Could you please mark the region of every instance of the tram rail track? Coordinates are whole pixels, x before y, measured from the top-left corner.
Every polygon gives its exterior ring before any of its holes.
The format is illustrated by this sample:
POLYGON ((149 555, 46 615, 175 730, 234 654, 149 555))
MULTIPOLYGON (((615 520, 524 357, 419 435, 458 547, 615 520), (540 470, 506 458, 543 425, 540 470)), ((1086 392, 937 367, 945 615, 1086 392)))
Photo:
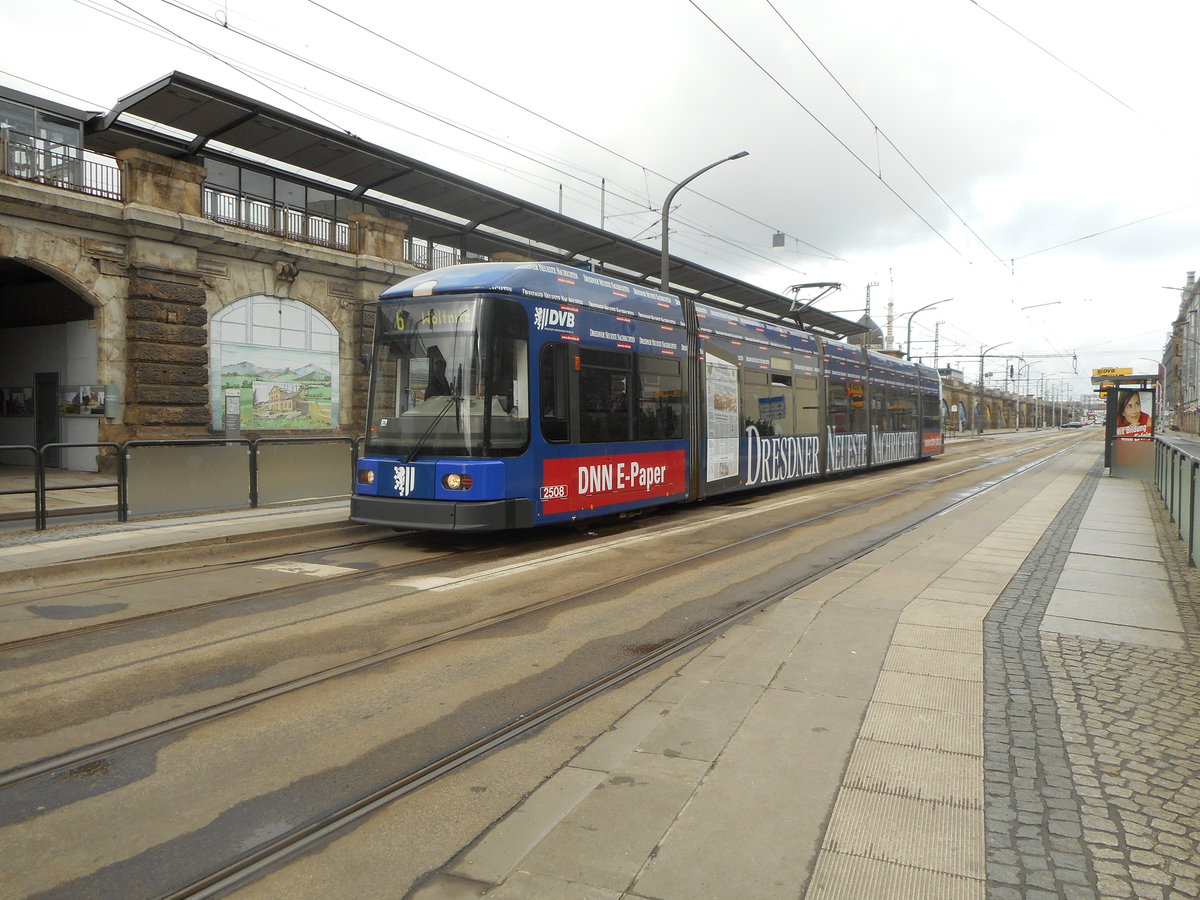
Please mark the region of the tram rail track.
MULTIPOLYGON (((296 585, 282 585, 277 587, 246 592, 227 597, 150 612, 9 641, 0 642, 0 654, 52 641, 79 637, 181 615, 189 614, 228 605, 283 595, 296 591, 296 585)), ((448 551, 443 554, 375 568, 368 571, 356 571, 326 576, 322 583, 327 584, 385 576, 426 565, 454 554, 463 556, 463 551, 448 551)), ((158 575, 120 582, 123 587, 163 582, 193 574, 196 569, 187 569, 168 575, 158 575)), ((252 567, 294 559, 312 554, 310 553, 281 555, 240 562, 229 568, 252 567)), ((361 549, 372 545, 389 543, 389 538, 358 543, 350 543, 327 548, 323 552, 335 552, 342 549, 361 549)), ((483 554, 496 552, 490 549, 466 552, 483 554)))
MULTIPOLYGON (((942 507, 838 559, 826 563, 797 580, 756 599, 743 604, 639 655, 635 658, 506 725, 476 739, 324 817, 260 847, 202 879, 167 895, 170 900, 202 900, 223 896, 299 856, 375 812, 464 765, 540 727, 569 710, 643 672, 654 668, 696 645, 713 637, 733 623, 760 612, 778 601, 922 525, 1076 448, 1076 441, 984 484, 966 495, 955 497, 942 507)), ((737 544, 747 544, 916 489, 909 486, 889 494, 745 538, 737 544)), ((721 553, 737 545, 710 550, 660 568, 694 564, 697 559, 721 553)))
MULTIPOLYGON (((445 753, 451 744, 430 746, 395 758, 395 769, 381 768, 378 780, 361 780, 335 809, 336 797, 295 820, 295 826, 279 836, 227 848, 172 885, 168 878, 157 891, 160 896, 220 896, 283 864, 381 808, 723 630, 729 625, 945 512, 1071 449, 1079 442, 1064 442, 986 454, 938 473, 924 466, 922 475, 903 468, 853 483, 870 491, 856 491, 855 501, 784 522, 782 520, 812 497, 793 497, 790 503, 770 495, 748 508, 723 504, 721 517, 682 517, 664 525, 598 542, 628 558, 640 541, 657 540, 679 547, 696 539, 689 534, 712 526, 724 529, 721 543, 590 585, 587 590, 560 590, 554 595, 259 690, 22 765, 15 765, 0 775, 0 791, 17 788, 14 798, 37 796, 43 789, 36 779, 48 776, 60 786, 54 789, 60 797, 67 784, 84 783, 88 772, 129 771, 134 764, 122 760, 153 759, 161 751, 155 747, 180 746, 184 735, 195 729, 196 736, 185 739, 191 743, 225 740, 246 730, 248 721, 311 705, 313 699, 298 699, 303 691, 409 657, 420 672, 441 659, 463 657, 465 647, 507 643, 509 635, 542 633, 545 623, 562 617, 576 603, 570 617, 582 609, 610 606, 608 601, 627 593, 648 598, 678 579, 678 571, 731 571, 757 554, 771 555, 771 546, 812 545, 808 538, 786 538, 788 532, 818 526, 816 534, 826 531, 823 524, 843 516, 852 524, 839 530, 851 534, 868 518, 867 508, 907 494, 885 517, 896 516, 902 526, 870 535, 871 540, 840 556, 814 555, 799 578, 755 597, 750 590, 731 597, 718 589, 712 598, 729 598, 739 604, 734 608, 712 605, 711 612, 722 611, 689 628, 689 617, 676 618, 669 628, 683 625, 679 634, 665 628, 640 632, 633 624, 615 664, 605 653, 577 673, 581 681, 564 680, 562 692, 552 688, 514 693, 500 717, 484 717, 477 726, 462 729, 465 740, 445 753), (971 488, 953 484, 955 478, 970 478, 1000 465, 1003 468, 971 488), (944 496, 918 499, 915 493, 942 483, 944 496), (233 724, 202 731, 201 726, 233 717, 233 724), (899 482, 881 492, 878 479, 899 482), (153 743, 155 738, 171 736, 170 745, 153 743), (742 528, 746 520, 757 526, 748 534, 742 528), (464 651, 454 649, 456 640, 464 640, 464 651), (428 658, 421 651, 443 648, 428 658), (752 548, 739 558, 738 548, 752 548), (283 707, 267 705, 277 698, 283 707), (721 562, 726 553, 735 561, 721 562)), ((452 591, 512 574, 515 577, 551 561, 543 555, 487 570, 462 572, 462 577, 428 589, 452 591)), ((365 681, 349 681, 326 696, 353 697, 373 680, 405 678, 412 669, 383 669, 365 681)), ((568 568, 585 560, 598 543, 573 546, 558 554, 568 568)), ((182 848, 190 838, 190 828, 174 839, 182 848)), ((826 495, 823 502, 834 501, 840 486, 835 484, 834 497, 826 495)))
MULTIPOLYGON (((603 580, 585 590, 569 592, 511 608, 497 614, 251 692, 82 747, 0 772, 0 791, 18 783, 57 772, 70 771, 95 760, 157 738, 193 728, 280 697, 400 659, 405 656, 454 641, 536 613, 582 601, 619 588, 629 588, 674 570, 686 570, 702 561, 725 554, 733 554, 746 547, 827 520, 852 513, 888 499, 921 490, 952 479, 967 476, 997 465, 996 461, 985 461, 858 501, 750 534, 741 539, 626 575, 603 580)), ((293 592, 296 586, 284 586, 173 610, 163 611, 1 645, 0 652, 46 643, 55 638, 78 637, 195 610, 293 592)), ((981 494, 1003 482, 1072 448, 1074 443, 985 483, 908 527, 911 528, 981 494)), ((476 574, 468 574, 434 588, 444 590, 500 577, 531 565, 525 560, 476 574)), ((883 537, 855 553, 827 564, 786 590, 794 590, 905 532, 899 531, 883 537)), ((427 559, 332 577, 328 581, 374 578, 417 568, 432 561, 427 559)), ((696 522, 670 527, 654 535, 659 538, 699 527, 696 522)), ((1003 458, 1008 459, 1047 448, 1040 444, 1003 458)), ((570 548, 555 556, 568 557, 591 548, 570 548)), ((479 556, 495 555, 494 549, 480 550, 479 556)))
MULTIPOLYGON (((231 554, 242 553, 241 561, 248 562, 313 551, 298 551, 295 545, 300 538, 320 541, 334 535, 362 533, 363 527, 345 521, 316 523, 305 526, 295 525, 267 530, 260 534, 241 534, 212 537, 192 537, 184 541, 156 544, 151 540, 144 547, 63 560, 30 568, 0 572, 0 587, 10 593, 67 590, 101 581, 120 582, 172 574, 180 570, 181 561, 188 571, 199 571, 222 566, 231 554), (123 572, 133 563, 141 571, 131 576, 123 572), (275 548, 285 548, 283 553, 275 552, 275 548)), ((389 533, 387 537, 346 540, 342 547, 363 546, 373 542, 385 542, 395 537, 389 533)), ((158 526, 152 523, 143 523, 124 532, 136 545, 137 536, 158 526)), ((98 534, 110 535, 117 533, 97 526, 81 535, 72 533, 66 537, 92 537, 98 534)))
MULTIPOLYGON (((211 891, 226 890, 235 878, 241 881, 296 854, 365 815, 542 723, 637 673, 650 668, 743 618, 921 524, 1072 448, 1074 443, 987 482, 965 495, 955 494, 949 501, 903 528, 881 537, 853 553, 828 562, 781 589, 742 605, 642 654, 636 658, 498 730, 483 735, 453 753, 351 803, 334 814, 251 854, 174 896, 216 896, 211 891)), ((530 615, 651 580, 671 570, 688 569, 700 562, 779 535, 858 510, 868 505, 968 473, 959 470, 770 529, 760 530, 737 541, 624 576, 608 579, 587 589, 543 599, 475 622, 314 673, 84 747, 8 770, 0 775, 0 791, 41 776, 71 772, 155 738, 197 727, 290 693, 369 669, 414 653, 486 631, 530 615)), ((989 467, 981 463, 968 471, 989 467)))
MULTIPOLYGON (((6 641, 0 641, 0 655, 50 642, 88 636, 103 632, 251 601, 286 595, 296 590, 295 585, 282 585, 200 602, 128 616, 6 641)), ((242 560, 223 566, 193 566, 172 572, 102 580, 101 587, 118 586, 123 588, 163 583, 201 573, 209 574, 300 559, 313 554, 312 549, 295 553, 274 554, 242 560)), ((322 579, 325 585, 367 580, 425 566, 452 555, 470 564, 472 556, 496 553, 495 548, 472 550, 449 550, 444 553, 362 571, 356 571, 327 576, 322 579)), ((397 535, 358 542, 351 541, 322 548, 320 552, 325 555, 345 550, 357 550, 396 541, 397 535)), ((989 459, 985 462, 932 479, 922 480, 921 485, 935 484, 944 479, 966 475, 1004 461, 989 459)), ((1022 455, 1043 449, 1049 444, 1038 443, 1015 449, 1012 455, 1022 455)), ((722 506, 741 506, 756 499, 741 496, 718 502, 722 506)), ((48 592, 37 596, 40 603, 60 597, 62 593, 48 592)), ((3 601, 0 606, 29 604, 27 597, 3 601)), ((943 457, 926 462, 926 466, 943 464, 952 460, 943 457)))

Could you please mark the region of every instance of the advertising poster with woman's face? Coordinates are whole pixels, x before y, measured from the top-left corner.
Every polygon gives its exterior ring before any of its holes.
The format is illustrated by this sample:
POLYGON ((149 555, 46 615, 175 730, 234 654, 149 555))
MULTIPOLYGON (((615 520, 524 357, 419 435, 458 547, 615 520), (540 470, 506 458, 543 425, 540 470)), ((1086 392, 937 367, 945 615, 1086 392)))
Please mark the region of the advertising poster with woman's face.
POLYGON ((1150 437, 1153 432, 1153 391, 1130 390, 1119 390, 1117 408, 1116 438, 1124 438, 1150 437))

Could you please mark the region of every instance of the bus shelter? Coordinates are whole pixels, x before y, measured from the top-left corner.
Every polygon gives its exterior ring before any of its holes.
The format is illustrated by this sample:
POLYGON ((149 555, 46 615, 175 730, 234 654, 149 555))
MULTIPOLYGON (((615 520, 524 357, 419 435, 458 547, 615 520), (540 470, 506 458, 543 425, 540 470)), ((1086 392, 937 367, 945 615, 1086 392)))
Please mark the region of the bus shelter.
POLYGON ((1106 404, 1105 437, 1105 465, 1115 477, 1153 478, 1153 439, 1159 390, 1157 374, 1134 374, 1131 369, 1117 370, 1095 370, 1090 380, 1106 404))

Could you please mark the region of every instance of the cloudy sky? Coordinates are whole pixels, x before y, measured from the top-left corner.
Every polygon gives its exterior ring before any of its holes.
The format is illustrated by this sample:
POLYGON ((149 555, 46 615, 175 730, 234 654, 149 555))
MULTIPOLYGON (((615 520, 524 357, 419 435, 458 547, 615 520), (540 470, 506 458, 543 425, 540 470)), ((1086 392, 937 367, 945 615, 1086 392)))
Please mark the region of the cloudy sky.
POLYGON ((1200 177, 1192 38, 1200 32, 1200 3, 1162 0, 612 0, 600 4, 559 0, 423 0, 42 0, 4 6, 0 83, 87 109, 107 110, 121 97, 173 70, 190 73, 656 247, 660 204, 672 185, 709 163, 744 149, 751 155, 711 170, 678 195, 672 213, 671 252, 780 292, 797 283, 835 281, 845 286, 820 306, 855 319, 862 314, 869 283, 872 317, 883 327, 892 303, 898 344, 908 334, 908 311, 953 298, 912 318, 913 355, 932 361, 937 322, 939 363, 956 362, 974 379, 981 350, 1001 344, 985 368, 1000 375, 1006 354, 1052 391, 1083 393, 1093 367, 1123 366, 1152 371, 1180 302, 1177 289, 1200 264, 1200 177))

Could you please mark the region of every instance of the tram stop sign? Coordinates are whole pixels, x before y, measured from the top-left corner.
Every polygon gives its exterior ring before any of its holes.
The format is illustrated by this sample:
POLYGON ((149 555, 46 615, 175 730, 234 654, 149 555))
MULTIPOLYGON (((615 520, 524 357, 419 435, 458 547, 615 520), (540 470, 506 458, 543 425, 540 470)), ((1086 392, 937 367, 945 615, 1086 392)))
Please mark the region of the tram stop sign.
POLYGON ((223 422, 226 440, 240 440, 240 429, 241 391, 237 389, 226 389, 224 393, 224 405, 223 422))

